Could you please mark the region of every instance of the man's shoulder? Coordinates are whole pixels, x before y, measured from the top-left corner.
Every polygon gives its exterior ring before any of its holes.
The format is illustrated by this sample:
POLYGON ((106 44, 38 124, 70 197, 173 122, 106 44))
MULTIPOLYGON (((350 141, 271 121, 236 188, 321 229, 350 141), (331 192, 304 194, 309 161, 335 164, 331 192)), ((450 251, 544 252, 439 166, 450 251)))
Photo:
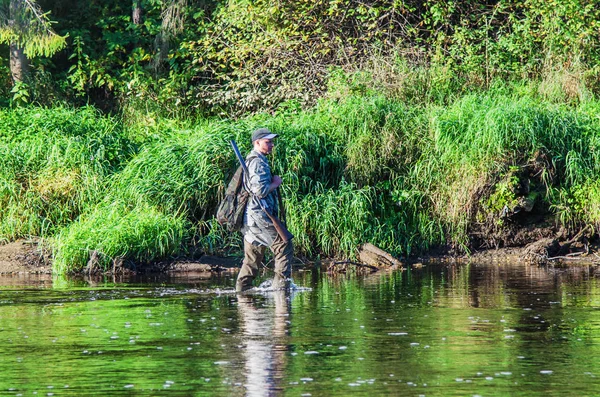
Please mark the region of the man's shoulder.
POLYGON ((246 158, 246 161, 249 166, 251 162, 258 163, 262 163, 268 166, 268 162, 265 156, 258 152, 254 150, 252 150, 248 155, 246 158))

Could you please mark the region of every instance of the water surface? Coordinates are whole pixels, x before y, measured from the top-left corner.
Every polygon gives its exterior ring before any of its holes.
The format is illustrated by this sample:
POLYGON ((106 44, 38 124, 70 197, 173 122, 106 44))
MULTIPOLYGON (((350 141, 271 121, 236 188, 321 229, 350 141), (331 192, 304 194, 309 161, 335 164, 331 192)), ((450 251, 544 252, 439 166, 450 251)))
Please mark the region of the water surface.
POLYGON ((149 396, 256 396, 271 395, 302 396, 391 395, 414 396, 501 396, 600 395, 600 278, 595 267, 556 269, 522 265, 473 265, 432 265, 406 271, 366 275, 329 275, 318 271, 294 273, 294 282, 300 289, 289 294, 263 291, 239 297, 232 292, 235 275, 217 275, 207 278, 159 276, 125 280, 102 279, 90 280, 51 279, 46 276, 0 277, 0 396, 52 395, 57 396, 106 395, 149 396))

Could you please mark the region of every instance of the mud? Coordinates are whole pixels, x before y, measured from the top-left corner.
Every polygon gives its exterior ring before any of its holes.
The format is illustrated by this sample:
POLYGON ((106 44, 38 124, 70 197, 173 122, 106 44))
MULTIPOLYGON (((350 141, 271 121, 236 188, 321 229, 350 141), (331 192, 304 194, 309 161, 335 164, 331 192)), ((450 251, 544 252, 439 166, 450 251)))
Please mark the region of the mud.
POLYGON ((0 245, 0 274, 51 274, 52 268, 48 259, 49 255, 45 252, 38 240, 16 240, 18 241, 0 245))
MULTIPOLYGON (((0 274, 4 275, 11 274, 52 274, 51 253, 43 247, 42 243, 36 239, 31 240, 18 240, 10 243, 0 244, 0 274)), ((146 272, 171 273, 207 273, 227 271, 231 271, 239 268, 241 262, 241 258, 232 257, 226 258, 205 255, 197 259, 181 258, 156 263, 143 269, 136 269, 134 265, 122 271, 132 273, 136 273, 142 270, 146 272)))
MULTIPOLYGON (((425 263, 459 264, 464 263, 500 263, 521 262, 558 267, 577 265, 597 267, 600 274, 600 242, 593 243, 576 244, 571 241, 557 243, 555 239, 543 238, 522 247, 511 247, 496 249, 486 249, 464 255, 455 255, 444 252, 431 252, 431 255, 402 259, 403 267, 418 268, 425 263)), ((50 255, 37 240, 19 240, 14 242, 0 245, 0 274, 52 274, 50 255)), ((199 258, 181 258, 157 263, 143 269, 128 269, 135 274, 140 271, 147 272, 182 274, 193 274, 236 271, 240 266, 242 258, 234 257, 221 257, 204 255, 199 258)), ((306 267, 311 264, 304 262, 298 262, 295 266, 306 267)), ((334 261, 324 261, 323 265, 334 263, 334 261)))

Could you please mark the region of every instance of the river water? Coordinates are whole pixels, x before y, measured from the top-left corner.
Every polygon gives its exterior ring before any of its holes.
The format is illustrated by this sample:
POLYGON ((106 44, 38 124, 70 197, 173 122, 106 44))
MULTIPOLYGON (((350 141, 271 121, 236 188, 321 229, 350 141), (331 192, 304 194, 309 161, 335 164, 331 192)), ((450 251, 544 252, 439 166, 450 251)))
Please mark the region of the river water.
POLYGON ((288 293, 261 291, 240 297, 231 292, 235 274, 213 276, 209 278, 156 276, 117 282, 110 280, 69 280, 30 276, 0 277, 0 396, 270 396, 393 396, 600 396, 600 276, 594 273, 597 267, 558 269, 521 265, 464 265, 427 265, 420 269, 366 275, 348 274, 329 275, 319 271, 294 272, 295 291, 288 293))

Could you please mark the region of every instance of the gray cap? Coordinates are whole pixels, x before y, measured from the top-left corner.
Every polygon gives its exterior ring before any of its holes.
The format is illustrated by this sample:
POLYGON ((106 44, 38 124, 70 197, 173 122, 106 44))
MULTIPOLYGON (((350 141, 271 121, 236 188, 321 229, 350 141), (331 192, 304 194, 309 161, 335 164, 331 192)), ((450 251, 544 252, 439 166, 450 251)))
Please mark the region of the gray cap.
POLYGON ((272 133, 269 129, 265 128, 259 128, 252 133, 252 142, 253 144, 256 140, 263 139, 272 139, 278 136, 277 134, 272 133))

